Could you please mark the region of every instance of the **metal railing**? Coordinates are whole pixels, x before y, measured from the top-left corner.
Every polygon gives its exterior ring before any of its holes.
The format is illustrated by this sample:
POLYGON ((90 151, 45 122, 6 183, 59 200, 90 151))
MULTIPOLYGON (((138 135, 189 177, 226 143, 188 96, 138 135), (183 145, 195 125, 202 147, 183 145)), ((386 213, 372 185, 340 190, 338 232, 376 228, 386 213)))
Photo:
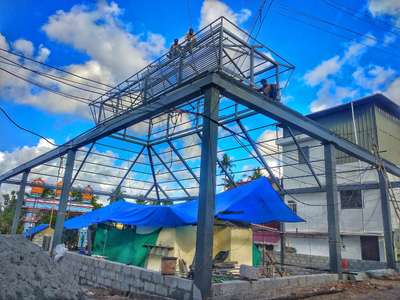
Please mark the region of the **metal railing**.
POLYGON ((244 31, 225 18, 221 17, 205 27, 195 34, 195 42, 190 44, 182 41, 178 53, 168 52, 135 74, 113 88, 89 104, 93 119, 98 124, 116 116, 132 110, 139 106, 150 102, 159 96, 197 77, 209 72, 223 72, 243 83, 254 87, 260 78, 271 78, 279 88, 279 75, 295 67, 276 53, 253 38, 244 31))

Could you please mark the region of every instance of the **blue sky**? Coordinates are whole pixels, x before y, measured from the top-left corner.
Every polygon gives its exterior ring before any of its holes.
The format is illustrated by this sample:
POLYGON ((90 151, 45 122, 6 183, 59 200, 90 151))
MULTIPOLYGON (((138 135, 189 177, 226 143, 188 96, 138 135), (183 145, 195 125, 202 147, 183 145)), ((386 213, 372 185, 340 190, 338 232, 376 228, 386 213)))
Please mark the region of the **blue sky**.
MULTIPOLYGON (((231 18, 242 27, 249 31, 254 21, 261 1, 220 1, 214 0, 188 1, 102 1, 97 3, 92 1, 14 1, 0 1, 0 47, 6 47, 58 67, 74 71, 107 83, 113 84, 134 73, 148 62, 165 52, 174 38, 182 36, 190 25, 196 28, 221 14, 231 18)), ((312 0, 308 1, 274 0, 258 34, 258 39, 279 53, 296 66, 296 70, 284 94, 286 104, 304 114, 355 99, 376 92, 382 92, 400 104, 400 76, 399 72, 400 56, 400 3, 395 0, 346 1, 340 0, 312 0)), ((61 143, 93 125, 83 107, 47 94, 11 79, 0 69, 0 105, 22 125, 61 143)), ((38 138, 16 128, 0 114, 0 172, 11 165, 3 161, 6 153, 11 160, 13 153, 25 146, 36 152, 38 138)), ((271 3, 267 0, 265 8, 271 3)))

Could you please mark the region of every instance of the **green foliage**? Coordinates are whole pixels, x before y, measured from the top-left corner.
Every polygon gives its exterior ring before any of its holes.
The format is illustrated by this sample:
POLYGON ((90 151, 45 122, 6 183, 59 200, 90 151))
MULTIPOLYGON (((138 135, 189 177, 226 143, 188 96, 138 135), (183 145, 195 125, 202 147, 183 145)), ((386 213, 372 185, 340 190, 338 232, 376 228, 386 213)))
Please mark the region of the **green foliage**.
POLYGON ((97 209, 102 207, 102 205, 97 202, 98 198, 98 196, 94 195, 93 196, 90 202, 93 207, 93 209, 97 209))
POLYGON ((46 187, 43 191, 43 192, 41 196, 43 198, 53 198, 55 197, 55 193, 53 189, 47 188, 46 187))
POLYGON ((72 191, 71 194, 71 199, 72 201, 81 202, 82 200, 82 192, 80 191, 72 191))
POLYGON ((221 176, 223 174, 226 176, 223 178, 225 190, 231 188, 235 186, 234 178, 233 169, 235 166, 232 162, 232 161, 228 154, 224 153, 221 163, 221 170, 220 172, 221 176), (229 175, 228 177, 228 175, 224 172, 223 167, 229 175), (232 181, 229 177, 233 178, 233 180, 232 181))
MULTIPOLYGON (((14 190, 9 194, 7 194, 3 195, 5 202, 4 201, 4 206, 2 210, 0 210, 0 233, 3 234, 7 234, 11 232, 11 228, 17 199, 17 194, 14 190)), ((17 228, 17 233, 21 233, 23 229, 23 227, 22 216, 21 218, 17 228)))
POLYGON ((261 171, 260 167, 257 167, 254 171, 252 175, 249 178, 250 180, 254 180, 259 178, 263 176, 261 171))
POLYGON ((117 187, 113 194, 109 199, 109 202, 110 204, 114 202, 122 199, 122 196, 123 194, 120 187, 117 187))

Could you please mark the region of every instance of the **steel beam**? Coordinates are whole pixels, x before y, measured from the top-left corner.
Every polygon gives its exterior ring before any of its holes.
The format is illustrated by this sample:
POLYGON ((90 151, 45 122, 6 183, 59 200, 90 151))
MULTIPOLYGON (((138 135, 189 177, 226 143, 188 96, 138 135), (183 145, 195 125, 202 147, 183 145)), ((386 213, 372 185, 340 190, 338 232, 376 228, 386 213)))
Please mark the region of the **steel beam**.
POLYGON ((92 143, 85 155, 84 159, 82 160, 80 165, 73 178, 71 182, 71 186, 73 185, 82 168, 91 152, 93 148, 95 143, 92 143))
POLYGON ((157 199, 160 200, 159 190, 157 182, 157 180, 155 172, 154 165, 151 152, 150 146, 147 146, 148 155, 151 169, 153 180, 154 185, 152 186, 155 188, 157 199))
MULTIPOLYGON (((332 143, 339 150, 362 161, 366 162, 372 165, 377 165, 375 156, 367 150, 353 143, 338 136, 315 121, 284 105, 275 101, 270 100, 258 92, 224 74, 218 73, 214 73, 213 83, 220 87, 222 94, 227 97, 258 112, 300 131, 312 137, 325 143, 332 143)), ((400 168, 387 160, 383 160, 384 166, 389 173, 400 177, 400 168)))
POLYGON ((388 189, 388 183, 386 178, 381 169, 378 172, 379 177, 380 195, 382 215, 383 226, 385 245, 386 261, 388 268, 396 269, 396 263, 394 251, 393 231, 392 228, 391 214, 390 201, 388 189))
POLYGON ((118 185, 115 189, 113 193, 115 196, 115 194, 121 187, 123 183, 123 182, 127 177, 133 168, 139 158, 143 152, 145 148, 144 146, 143 146, 135 158, 126 172, 120 181, 118 185))
POLYGON ((69 149, 76 149, 91 143, 133 125, 156 116, 161 113, 199 96, 202 94, 201 87, 208 85, 212 83, 213 73, 208 73, 199 76, 194 80, 188 81, 185 85, 177 87, 166 93, 154 98, 151 102, 137 107, 133 110, 108 120, 85 132, 64 144, 48 152, 1 175, 0 176, 0 181, 3 181, 23 172, 31 169, 37 166, 67 153, 69 149))
POLYGON ((238 120, 237 123, 243 133, 253 149, 255 151, 258 158, 263 166, 267 171, 270 176, 272 181, 276 184, 280 191, 283 191, 281 184, 264 158, 264 157, 258 148, 256 144, 247 131, 240 120, 238 120))
POLYGON ((210 120, 217 120, 218 116, 218 111, 219 91, 215 86, 210 86, 205 91, 203 127, 201 161, 200 183, 198 213, 198 221, 196 239, 196 245, 194 279, 194 284, 200 291, 202 299, 208 299, 211 295, 212 271, 213 228, 214 222, 216 184, 217 138, 218 140, 218 125, 210 120))
POLYGON ((17 198, 14 215, 11 230, 11 234, 15 234, 17 233, 18 225, 20 220, 22 207, 23 205, 25 193, 25 189, 27 182, 29 171, 25 171, 23 174, 22 179, 17 197, 17 198))
POLYGON ((329 248, 329 252, 330 272, 337 273, 341 276, 342 271, 341 266, 341 241, 339 225, 339 219, 338 196, 337 192, 336 169, 336 155, 335 146, 329 142, 328 144, 324 144, 325 164, 326 187, 327 206, 328 228, 329 248))
POLYGON ((185 193, 187 196, 191 196, 190 195, 186 189, 180 181, 175 175, 174 173, 163 160, 153 148, 152 146, 149 146, 149 151, 153 151, 153 152, 162 164, 167 171, 172 177, 175 181, 185 193))
POLYGON ((70 149, 67 153, 67 158, 61 194, 58 208, 56 221, 52 245, 52 252, 57 245, 62 243, 62 237, 63 233, 66 210, 68 202, 69 194, 71 187, 71 182, 74 164, 76 153, 76 149, 70 149))
POLYGON ((185 160, 173 144, 170 140, 167 140, 168 145, 169 145, 172 150, 177 156, 178 158, 188 171, 196 181, 197 183, 201 183, 200 182, 198 178, 192 169, 187 163, 185 160))
POLYGON ((307 165, 315 179, 317 183, 320 188, 322 187, 322 185, 314 170, 312 166, 298 142, 293 132, 289 126, 286 126, 286 127, 294 142, 297 148, 307 165))

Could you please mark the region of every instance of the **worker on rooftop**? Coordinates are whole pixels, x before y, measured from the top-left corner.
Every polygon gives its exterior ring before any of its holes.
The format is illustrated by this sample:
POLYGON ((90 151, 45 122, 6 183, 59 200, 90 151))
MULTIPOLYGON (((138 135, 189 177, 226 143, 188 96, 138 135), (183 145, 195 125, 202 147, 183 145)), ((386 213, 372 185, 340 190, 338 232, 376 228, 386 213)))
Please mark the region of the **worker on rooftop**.
POLYGON ((262 87, 257 90, 257 91, 261 92, 261 93, 270 98, 277 101, 278 100, 277 93, 277 85, 275 84, 269 84, 267 80, 266 79, 262 79, 261 82, 262 87))
POLYGON ((176 37, 174 40, 174 43, 171 45, 170 50, 167 56, 169 59, 173 59, 181 55, 181 46, 179 45, 179 41, 176 37))
POLYGON ((191 53, 194 46, 196 42, 196 40, 193 28, 189 28, 188 34, 187 32, 185 39, 186 45, 186 50, 187 50, 191 53))

